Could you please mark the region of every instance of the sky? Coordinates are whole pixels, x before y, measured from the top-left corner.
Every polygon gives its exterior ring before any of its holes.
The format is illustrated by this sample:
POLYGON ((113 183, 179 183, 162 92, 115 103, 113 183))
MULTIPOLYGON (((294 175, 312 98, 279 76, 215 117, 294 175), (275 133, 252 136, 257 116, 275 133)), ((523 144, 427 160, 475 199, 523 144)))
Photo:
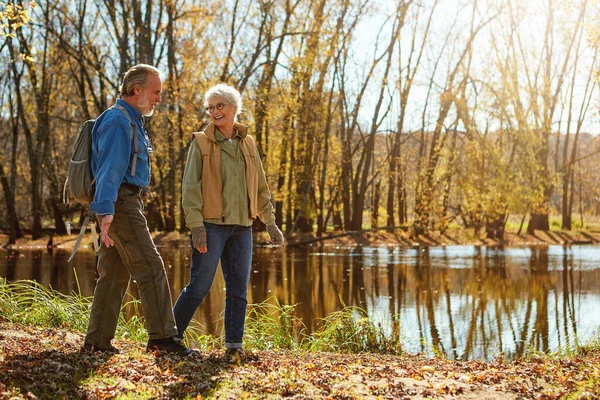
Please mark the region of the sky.
MULTIPOLYGON (((449 31, 458 36, 468 34, 473 0, 440 0, 435 13, 429 36, 430 45, 424 56, 417 83, 412 89, 408 104, 409 109, 406 130, 419 129, 421 125, 421 116, 427 94, 427 89, 434 63, 449 31), (459 18, 454 26, 455 16, 459 18)), ((354 56, 358 65, 370 62, 373 58, 379 28, 387 15, 393 14, 394 2, 378 1, 370 14, 359 26, 356 37, 354 56)), ((543 49, 545 24, 545 13, 547 9, 547 0, 511 0, 522 7, 526 16, 519 27, 524 45, 538 60, 543 49)), ((483 80, 499 78, 487 64, 490 57, 492 35, 503 28, 498 21, 492 30, 488 30, 479 36, 475 46, 475 61, 472 68, 477 76, 483 80)), ((587 75, 590 71, 594 53, 589 46, 581 50, 582 55, 578 67, 578 73, 572 98, 575 107, 574 116, 579 113, 587 82, 587 75)), ((597 111, 600 105, 596 84, 596 92, 593 97, 581 131, 595 134, 600 133, 600 118, 597 111)), ((555 26, 559 27, 561 21, 575 22, 577 15, 569 11, 561 2, 555 1, 554 12, 557 22, 555 26)), ((367 100, 362 112, 365 123, 370 121, 379 91, 375 89, 368 91, 367 100)), ((502 0, 479 0, 481 13, 492 14, 494 9, 500 4, 502 0)), ((446 75, 448 50, 441 62, 443 66, 439 68, 435 81, 441 86, 446 75)), ((401 34, 404 51, 408 49, 411 38, 408 21, 401 34)), ((562 121, 559 126, 559 111, 557 111, 553 129, 560 129, 564 133, 566 129, 566 113, 563 113, 562 121)), ((396 99, 395 112, 382 129, 393 129, 397 119, 398 102, 396 99)), ((564 53, 557 50, 553 68, 558 69, 564 60, 564 53)), ((356 82, 362 81, 366 73, 364 67, 356 70, 356 82)), ((559 40, 560 32, 558 28, 554 46, 564 48, 564 44, 559 40)), ((422 0, 422 4, 430 5, 434 0, 422 0)), ((388 34, 391 28, 389 23, 383 31, 388 34)), ((431 112, 432 120, 438 113, 433 108, 431 112)), ((572 96, 564 96, 562 101, 570 100, 572 96)), ((431 98, 435 100, 439 97, 439 92, 431 98)), ((379 54, 383 51, 383 46, 379 45, 379 54)), ((532 74, 536 66, 530 65, 532 74)), ((575 128, 575 122, 571 126, 571 133, 575 128)), ((524 75, 522 81, 526 82, 524 75)))

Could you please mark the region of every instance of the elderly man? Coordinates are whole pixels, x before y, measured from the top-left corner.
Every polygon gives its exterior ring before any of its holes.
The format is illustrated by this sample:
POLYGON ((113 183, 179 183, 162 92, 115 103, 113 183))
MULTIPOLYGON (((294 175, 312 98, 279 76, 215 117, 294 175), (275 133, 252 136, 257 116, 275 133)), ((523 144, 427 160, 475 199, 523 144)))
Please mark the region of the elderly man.
POLYGON ((173 314, 170 292, 163 261, 156 248, 148 229, 147 222, 143 214, 142 190, 148 187, 150 179, 150 155, 152 145, 144 125, 144 117, 151 116, 161 99, 162 84, 159 71, 150 65, 139 64, 127 71, 120 86, 120 97, 115 106, 108 109, 97 119, 92 131, 92 168, 96 181, 94 200, 89 207, 100 219, 102 245, 99 252, 98 265, 99 278, 96 284, 87 334, 82 351, 116 353, 120 352, 110 343, 115 334, 122 303, 130 277, 137 283, 149 337, 146 351, 162 351, 183 355, 189 355, 192 351, 173 339, 177 332, 173 314))

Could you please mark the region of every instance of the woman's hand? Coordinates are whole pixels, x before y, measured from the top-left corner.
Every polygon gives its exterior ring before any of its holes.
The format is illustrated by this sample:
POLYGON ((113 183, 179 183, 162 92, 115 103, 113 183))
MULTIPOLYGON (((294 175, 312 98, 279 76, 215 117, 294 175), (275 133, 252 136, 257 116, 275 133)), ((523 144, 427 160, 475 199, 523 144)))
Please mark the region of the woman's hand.
POLYGON ((276 224, 272 225, 267 225, 266 229, 270 237, 271 242, 275 245, 282 245, 284 242, 284 238, 283 234, 276 224))
POLYGON ((191 233, 192 235, 192 241, 195 248, 201 253, 207 253, 207 236, 206 229, 204 225, 197 227, 192 229, 191 233))

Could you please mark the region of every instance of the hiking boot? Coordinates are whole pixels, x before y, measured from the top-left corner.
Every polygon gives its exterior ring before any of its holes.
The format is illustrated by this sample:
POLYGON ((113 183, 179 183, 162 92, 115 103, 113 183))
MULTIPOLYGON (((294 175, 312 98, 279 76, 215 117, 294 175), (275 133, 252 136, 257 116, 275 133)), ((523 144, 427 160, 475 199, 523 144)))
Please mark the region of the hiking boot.
POLYGON ((241 363, 247 360, 248 356, 247 352, 242 348, 230 348, 226 350, 225 355, 225 360, 230 363, 241 363))
POLYGON ((183 336, 176 335, 172 337, 174 338, 173 339, 178 343, 183 343, 184 339, 184 337, 183 336))
POLYGON ((111 345, 109 346, 111 347, 100 347, 94 344, 86 342, 85 341, 80 351, 82 353, 96 353, 115 354, 119 354, 120 350, 111 345))
POLYGON ((160 339, 151 339, 148 341, 146 350, 147 352, 160 351, 172 354, 183 356, 187 356, 193 353, 193 350, 186 347, 179 341, 176 341, 173 336, 168 338, 160 339))

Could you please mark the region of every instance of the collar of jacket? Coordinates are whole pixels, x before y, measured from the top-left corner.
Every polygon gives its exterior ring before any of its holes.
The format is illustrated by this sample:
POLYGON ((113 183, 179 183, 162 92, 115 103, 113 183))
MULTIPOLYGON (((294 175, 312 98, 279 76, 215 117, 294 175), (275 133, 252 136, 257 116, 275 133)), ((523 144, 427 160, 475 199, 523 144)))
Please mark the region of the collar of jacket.
MULTIPOLYGON (((246 125, 241 124, 234 121, 234 128, 238 133, 243 140, 246 137, 248 133, 248 129, 246 125)), ((216 142, 215 135, 215 126, 211 121, 204 131, 204 132, 209 139, 214 142, 216 142)))

